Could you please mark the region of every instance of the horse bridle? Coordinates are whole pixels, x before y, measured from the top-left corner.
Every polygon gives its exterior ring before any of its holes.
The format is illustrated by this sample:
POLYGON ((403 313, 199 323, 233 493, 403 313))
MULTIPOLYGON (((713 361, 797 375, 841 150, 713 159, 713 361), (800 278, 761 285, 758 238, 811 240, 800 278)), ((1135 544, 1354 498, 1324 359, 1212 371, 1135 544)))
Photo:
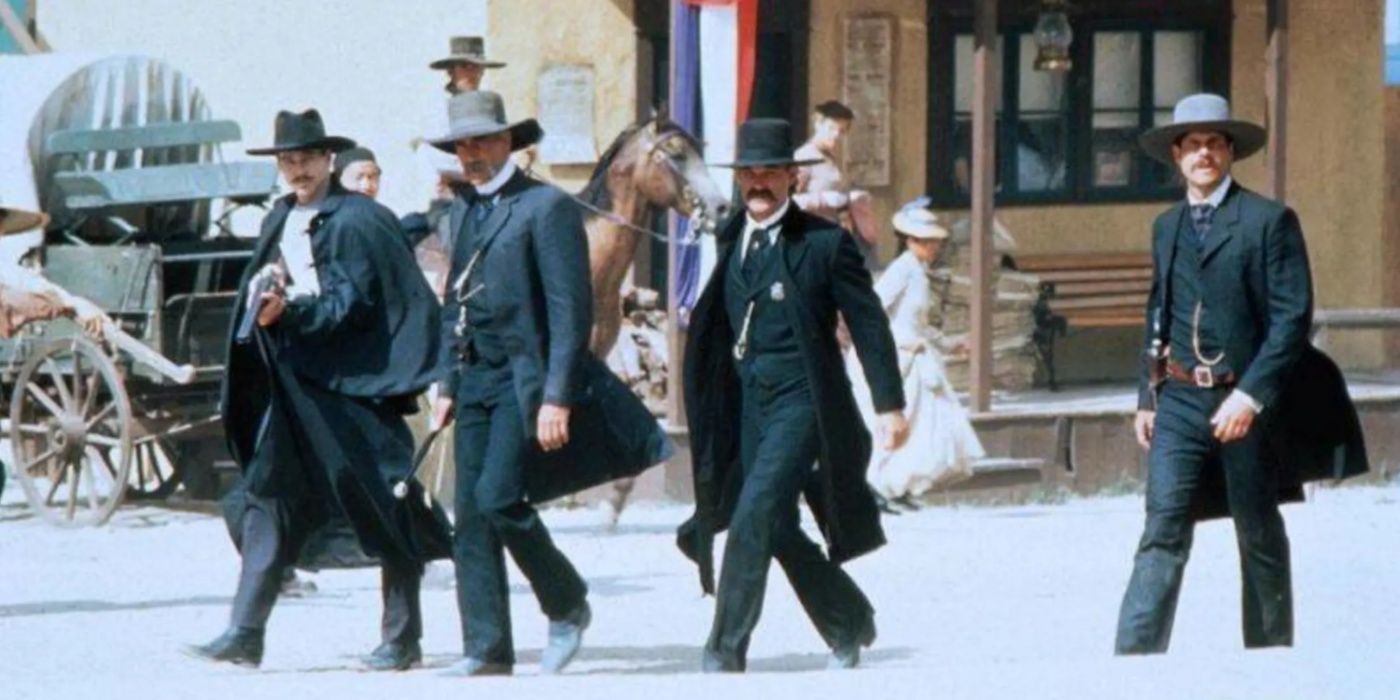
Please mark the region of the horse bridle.
MULTIPOLYGON (((641 145, 644 156, 653 162, 663 166, 682 183, 681 196, 696 214, 692 216, 693 224, 680 241, 681 244, 694 244, 698 230, 703 229, 711 222, 705 212, 703 201, 686 180, 684 172, 677 162, 690 141, 685 133, 677 129, 671 129, 657 134, 655 139, 641 145)), ((635 232, 645 234, 660 242, 669 244, 672 239, 671 235, 634 224, 617 214, 602 209, 571 193, 569 197, 586 210, 614 224, 635 232)), ((540 174, 531 172, 533 176, 545 179, 540 174)))

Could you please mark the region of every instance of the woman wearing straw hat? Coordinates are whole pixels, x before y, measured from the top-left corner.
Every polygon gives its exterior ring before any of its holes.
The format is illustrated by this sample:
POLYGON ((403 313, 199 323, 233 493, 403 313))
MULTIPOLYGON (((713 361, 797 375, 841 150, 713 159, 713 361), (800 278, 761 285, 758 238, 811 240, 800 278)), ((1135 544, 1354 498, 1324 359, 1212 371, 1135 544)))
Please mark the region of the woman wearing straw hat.
MULTIPOLYGON (((893 260, 874 287, 888 318, 896 345, 906 400, 906 415, 910 425, 910 438, 901 448, 890 450, 877 445, 872 452, 867 479, 890 513, 889 502, 915 508, 912 498, 970 476, 972 461, 986 455, 947 378, 942 354, 957 351, 959 346, 947 341, 939 330, 929 325, 929 306, 934 300, 926 269, 940 258, 951 233, 938 215, 926 208, 926 201, 915 200, 904 207, 893 216, 893 227, 906 245, 906 250, 893 260)), ((847 366, 866 425, 873 426, 876 419, 856 353, 847 352, 847 366)))

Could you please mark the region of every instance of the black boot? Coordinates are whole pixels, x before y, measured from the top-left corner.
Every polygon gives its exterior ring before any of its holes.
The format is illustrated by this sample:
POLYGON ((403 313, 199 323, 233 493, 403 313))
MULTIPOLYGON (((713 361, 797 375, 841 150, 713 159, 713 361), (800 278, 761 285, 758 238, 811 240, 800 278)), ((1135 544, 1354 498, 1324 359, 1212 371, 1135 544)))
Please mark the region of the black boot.
POLYGON ((195 657, 217 662, 225 662, 247 667, 256 668, 261 664, 264 648, 264 631, 239 627, 230 629, 214 640, 204 645, 191 645, 186 647, 186 652, 195 657))
POLYGON ((369 670, 380 671, 400 671, 407 670, 422 661, 422 653, 420 644, 416 640, 405 642, 385 642, 375 649, 367 659, 366 666, 369 670))

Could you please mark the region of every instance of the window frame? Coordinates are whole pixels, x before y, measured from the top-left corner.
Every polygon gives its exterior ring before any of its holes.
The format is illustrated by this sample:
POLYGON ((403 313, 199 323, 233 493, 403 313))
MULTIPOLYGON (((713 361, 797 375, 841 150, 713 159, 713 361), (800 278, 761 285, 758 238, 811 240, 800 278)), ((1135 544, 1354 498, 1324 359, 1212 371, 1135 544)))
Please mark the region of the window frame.
MULTIPOLYGON (((1198 31, 1202 33, 1202 89, 1229 98, 1232 16, 1228 2, 1205 1, 1183 7, 1118 9, 1092 8, 1069 16, 1075 39, 1070 48, 1073 67, 1068 75, 1067 150, 1065 157, 1065 190, 1050 192, 1019 192, 1005 189, 995 194, 997 206, 1024 206, 1138 203, 1168 201, 1182 196, 1179 185, 1153 185, 1151 180, 1156 171, 1150 167, 1134 167, 1133 183, 1124 187, 1093 186, 1093 37, 1096 32, 1127 31, 1140 33, 1140 51, 1138 111, 1139 124, 1152 124, 1154 109, 1154 33, 1160 31, 1198 31)), ((935 206, 954 209, 970 206, 970 194, 959 194, 955 185, 953 143, 955 120, 955 45, 957 36, 973 33, 971 14, 953 5, 931 9, 929 20, 927 188, 935 206)), ((1032 32, 1035 20, 1033 12, 1007 17, 998 24, 1004 50, 999 59, 1001 78, 1001 102, 1005 116, 1019 115, 1019 34, 1032 32)), ((1015 149, 1000 146, 1014 143, 1017 119, 997 118, 996 155, 999 182, 1015 172, 1015 149)))

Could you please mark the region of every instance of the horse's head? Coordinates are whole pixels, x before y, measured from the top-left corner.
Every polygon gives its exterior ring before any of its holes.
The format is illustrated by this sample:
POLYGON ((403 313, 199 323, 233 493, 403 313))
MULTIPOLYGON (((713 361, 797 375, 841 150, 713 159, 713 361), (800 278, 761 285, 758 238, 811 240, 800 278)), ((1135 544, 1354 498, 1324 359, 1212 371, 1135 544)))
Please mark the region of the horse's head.
POLYGON ((692 230, 698 233, 714 233, 716 226, 729 212, 730 202, 711 178, 704 162, 699 141, 681 127, 661 117, 654 117, 637 130, 636 145, 636 162, 631 179, 639 194, 654 206, 672 209, 692 218, 692 230))

